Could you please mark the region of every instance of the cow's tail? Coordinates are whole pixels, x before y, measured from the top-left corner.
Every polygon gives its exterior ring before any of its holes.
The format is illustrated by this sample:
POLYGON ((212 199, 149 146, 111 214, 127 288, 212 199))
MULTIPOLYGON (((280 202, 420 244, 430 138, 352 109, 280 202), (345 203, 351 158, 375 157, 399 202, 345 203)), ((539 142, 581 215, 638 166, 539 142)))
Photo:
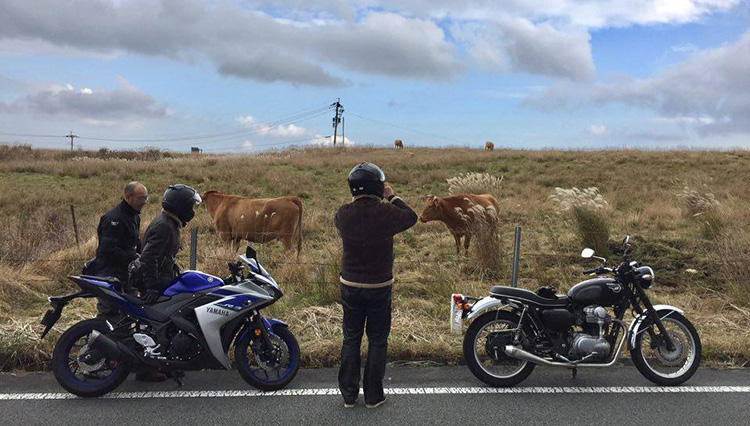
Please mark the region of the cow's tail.
POLYGON ((299 212, 297 228, 297 258, 299 261, 299 257, 302 245, 302 216, 303 210, 302 201, 298 198, 294 197, 292 200, 297 206, 299 208, 299 212))

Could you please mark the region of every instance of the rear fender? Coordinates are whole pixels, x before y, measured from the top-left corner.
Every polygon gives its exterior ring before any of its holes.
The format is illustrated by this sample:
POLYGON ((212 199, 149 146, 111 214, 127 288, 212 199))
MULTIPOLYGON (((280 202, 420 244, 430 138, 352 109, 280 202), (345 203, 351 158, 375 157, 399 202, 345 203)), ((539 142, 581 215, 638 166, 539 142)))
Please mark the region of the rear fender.
POLYGON ((94 295, 84 291, 72 294, 61 296, 51 296, 47 298, 52 308, 47 311, 40 323, 45 326, 45 328, 41 335, 40 339, 43 339, 59 319, 65 306, 71 301, 77 298, 87 298, 94 297, 94 295))
POLYGON ((498 309, 509 306, 515 308, 520 308, 521 305, 512 301, 506 301, 490 296, 486 296, 472 305, 466 317, 466 321, 471 321, 485 312, 498 309))
MULTIPOLYGON (((628 349, 631 350, 635 347, 636 336, 644 331, 649 327, 642 327, 646 319, 647 319, 648 309, 641 314, 637 316, 631 324, 628 331, 630 338, 628 344, 628 349)), ((653 308, 659 318, 662 319, 666 318, 675 313, 684 314, 683 309, 668 305, 654 305, 653 308)))

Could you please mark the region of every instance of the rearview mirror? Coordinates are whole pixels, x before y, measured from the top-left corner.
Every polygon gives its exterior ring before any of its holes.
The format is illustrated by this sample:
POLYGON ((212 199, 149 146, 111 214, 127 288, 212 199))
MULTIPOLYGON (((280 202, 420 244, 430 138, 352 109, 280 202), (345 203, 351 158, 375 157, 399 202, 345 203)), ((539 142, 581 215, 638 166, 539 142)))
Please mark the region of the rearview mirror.
POLYGON ((584 248, 581 253, 581 257, 584 258, 588 258, 586 259, 593 257, 594 253, 595 253, 593 249, 589 248, 584 248))
POLYGON ((255 250, 250 246, 248 245, 246 249, 246 253, 245 256, 249 259, 256 259, 257 261, 257 254, 255 250))

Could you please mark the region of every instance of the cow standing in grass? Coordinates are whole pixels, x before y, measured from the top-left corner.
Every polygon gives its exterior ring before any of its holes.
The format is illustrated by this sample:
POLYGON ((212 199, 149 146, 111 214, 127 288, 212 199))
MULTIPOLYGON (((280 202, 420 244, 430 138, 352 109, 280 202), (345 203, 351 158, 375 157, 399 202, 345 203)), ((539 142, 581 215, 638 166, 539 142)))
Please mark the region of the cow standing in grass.
POLYGON ((464 237, 464 247, 467 255, 472 235, 479 229, 488 229, 479 225, 490 225, 490 229, 494 229, 498 219, 499 205, 495 198, 489 194, 459 194, 447 197, 436 197, 432 195, 428 195, 425 206, 420 216, 420 220, 424 223, 437 220, 443 222, 454 237, 456 245, 457 254, 460 254, 461 238, 464 237))
POLYGON ((221 236, 224 241, 232 243, 232 247, 236 249, 240 241, 244 239, 250 242, 265 243, 279 238, 287 251, 291 250, 296 236, 298 260, 302 242, 302 203, 299 198, 290 196, 275 198, 249 198, 238 196, 222 194, 216 191, 208 191, 203 196, 204 204, 213 221, 215 229, 221 236))
POLYGON ((394 148, 398 150, 402 150, 404 148, 402 140, 398 139, 397 138, 394 142, 394 148))
POLYGON ((485 150, 492 151, 494 151, 494 143, 490 141, 486 141, 485 146, 485 150))

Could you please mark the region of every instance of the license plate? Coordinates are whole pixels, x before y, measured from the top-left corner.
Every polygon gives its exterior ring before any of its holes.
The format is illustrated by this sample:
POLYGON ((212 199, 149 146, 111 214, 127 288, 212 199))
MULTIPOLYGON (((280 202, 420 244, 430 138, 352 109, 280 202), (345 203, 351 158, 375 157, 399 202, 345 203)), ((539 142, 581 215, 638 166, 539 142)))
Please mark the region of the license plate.
POLYGON ((460 335, 462 332, 463 319, 462 318, 462 310, 458 309, 458 307, 455 301, 451 295, 450 320, 450 329, 451 333, 460 335))

